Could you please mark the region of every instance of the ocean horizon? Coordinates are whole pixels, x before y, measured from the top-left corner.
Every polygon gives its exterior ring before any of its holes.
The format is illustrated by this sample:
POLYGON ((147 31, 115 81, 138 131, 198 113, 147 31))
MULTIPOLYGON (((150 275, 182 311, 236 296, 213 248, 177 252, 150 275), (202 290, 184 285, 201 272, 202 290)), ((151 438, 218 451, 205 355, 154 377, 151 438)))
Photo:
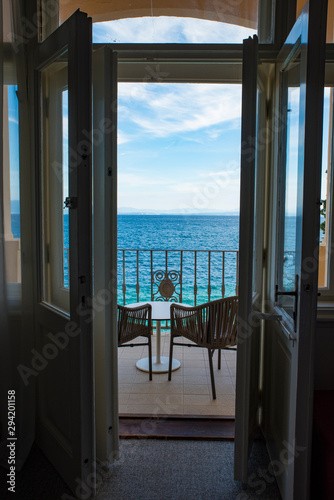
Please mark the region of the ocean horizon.
MULTIPOLYGON (((225 285, 225 296, 236 295, 237 265, 236 253, 239 249, 239 215, 177 214, 144 214, 118 214, 117 222, 118 258, 117 274, 118 278, 118 303, 124 304, 123 287, 123 278, 125 274, 126 293, 125 300, 127 304, 137 301, 137 272, 138 272, 140 288, 139 299, 144 301, 151 300, 151 270, 166 270, 165 251, 169 249, 168 258, 168 271, 173 270, 180 272, 181 263, 180 259, 181 253, 172 251, 182 251, 182 301, 194 305, 195 250, 201 250, 196 257, 196 264, 197 304, 205 302, 209 299, 208 288, 208 282, 209 250, 210 254, 210 283, 211 289, 210 300, 222 297, 222 285, 225 285), (152 266, 150 252, 139 252, 137 269, 137 250, 161 250, 154 253, 152 266), (225 251, 224 262, 222 251, 225 251), (126 259, 123 266, 123 255, 126 259)), ((20 214, 12 214, 12 231, 14 237, 20 237, 20 214)), ((64 225, 64 249, 69 249, 68 228, 68 213, 63 215, 64 225)), ((64 287, 68 286, 68 252, 64 250, 64 287)), ((286 236, 293 249, 293 218, 291 218, 290 228, 286 236)), ((289 267, 293 264, 291 260, 289 267)))

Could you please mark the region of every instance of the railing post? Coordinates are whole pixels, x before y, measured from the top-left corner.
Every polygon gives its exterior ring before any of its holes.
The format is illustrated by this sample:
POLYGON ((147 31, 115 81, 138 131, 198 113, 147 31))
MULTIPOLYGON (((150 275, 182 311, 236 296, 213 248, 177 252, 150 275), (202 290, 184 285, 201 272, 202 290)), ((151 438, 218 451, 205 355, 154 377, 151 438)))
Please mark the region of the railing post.
POLYGON ((183 250, 181 250, 180 257, 180 301, 182 304, 182 296, 183 278, 183 250))
POLYGON ((239 289, 239 251, 236 251, 236 285, 235 292, 238 297, 239 289))
POLYGON ((126 303, 126 291, 125 274, 125 251, 124 249, 122 253, 123 255, 123 282, 122 286, 123 296, 123 305, 127 304, 126 303))
POLYGON ((221 288, 222 294, 222 298, 226 297, 225 296, 225 251, 223 251, 222 254, 222 290, 221 288))
POLYGON ((140 289, 139 280, 139 250, 137 250, 137 277, 136 290, 137 298, 137 302, 139 302, 139 293, 140 289))
POLYGON ((151 269, 151 299, 153 302, 153 250, 150 250, 151 269))
POLYGON ((211 251, 208 251, 208 301, 210 301, 211 291, 211 251))
POLYGON ((195 250, 194 253, 194 289, 194 306, 196 306, 197 296, 197 250, 195 250))

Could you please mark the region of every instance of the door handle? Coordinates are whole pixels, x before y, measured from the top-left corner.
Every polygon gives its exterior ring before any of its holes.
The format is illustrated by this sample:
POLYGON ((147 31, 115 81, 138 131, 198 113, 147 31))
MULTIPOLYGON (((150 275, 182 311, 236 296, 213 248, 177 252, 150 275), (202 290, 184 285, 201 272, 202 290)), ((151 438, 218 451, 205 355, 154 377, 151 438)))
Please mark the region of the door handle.
POLYGON ((278 298, 278 296, 291 296, 295 297, 293 313, 294 325, 294 330, 296 333, 297 329, 297 315, 298 303, 299 283, 299 276, 300 275, 296 274, 295 279, 295 290, 293 291, 278 291, 278 285, 276 285, 275 298, 275 302, 277 302, 278 298))
POLYGON ((263 320, 267 320, 280 321, 282 320, 282 315, 271 313, 265 313, 258 311, 253 311, 252 316, 253 314, 253 317, 263 320))

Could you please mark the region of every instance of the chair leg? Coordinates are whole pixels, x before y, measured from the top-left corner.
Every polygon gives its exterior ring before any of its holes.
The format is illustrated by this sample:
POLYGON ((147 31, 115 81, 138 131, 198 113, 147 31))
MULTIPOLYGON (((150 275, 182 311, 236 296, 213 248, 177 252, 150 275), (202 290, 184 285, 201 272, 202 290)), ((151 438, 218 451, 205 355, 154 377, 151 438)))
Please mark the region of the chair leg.
POLYGON ((171 381, 172 370, 172 366, 173 350, 173 337, 171 333, 170 346, 169 363, 168 380, 171 381))
POLYGON ((152 348, 151 339, 151 335, 149 335, 148 338, 148 342, 149 360, 149 379, 151 382, 152 378, 152 348))
POLYGON ((218 352, 218 369, 221 369, 221 349, 219 349, 218 352))
POLYGON ((213 354, 210 348, 208 348, 208 352, 210 371, 211 383, 212 389, 213 399, 216 399, 216 395, 215 384, 213 367, 212 354, 213 354))

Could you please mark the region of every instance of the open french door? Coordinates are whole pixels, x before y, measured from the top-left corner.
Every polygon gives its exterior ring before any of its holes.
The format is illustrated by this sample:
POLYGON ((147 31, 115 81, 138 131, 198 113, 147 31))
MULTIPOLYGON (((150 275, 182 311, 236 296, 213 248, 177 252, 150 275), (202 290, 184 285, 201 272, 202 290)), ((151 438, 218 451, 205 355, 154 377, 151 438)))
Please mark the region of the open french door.
POLYGON ((93 176, 94 266, 94 301, 96 305, 94 317, 95 381, 96 453, 97 459, 107 466, 118 458, 119 439, 118 434, 118 370, 117 307, 117 54, 108 47, 103 47, 93 52, 93 176))
POLYGON ((33 70, 29 79, 33 88, 31 109, 35 119, 35 153, 34 164, 39 166, 35 184, 38 188, 36 214, 37 227, 36 248, 36 260, 38 264, 38 290, 35 310, 36 328, 36 351, 32 366, 36 372, 37 394, 36 439, 38 445, 78 498, 90 498, 95 493, 95 480, 93 475, 95 463, 94 398, 94 375, 91 295, 92 296, 92 221, 91 146, 92 109, 91 52, 91 20, 83 13, 77 12, 34 49, 30 66, 33 70))
POLYGON ((258 277, 262 267, 263 215, 263 201, 260 207, 261 194, 263 190, 264 174, 264 156, 258 154, 257 141, 257 134, 258 122, 262 117, 263 109, 261 105, 264 97, 258 84, 258 37, 245 39, 243 46, 242 119, 241 180, 239 247, 239 274, 240 278, 237 361, 237 379, 235 433, 235 478, 246 483, 248 475, 248 459, 255 432, 258 426, 260 356, 261 320, 255 318, 254 311, 261 311, 262 303, 262 279, 258 277))
MULTIPOLYGON (((272 177, 270 217, 272 229, 268 239, 268 270, 265 301, 272 313, 269 318, 264 315, 263 350, 263 372, 261 392, 251 389, 257 368, 254 364, 257 355, 254 318, 252 299, 252 267, 241 262, 253 248, 252 231, 248 228, 247 249, 241 247, 242 230, 253 224, 254 212, 252 193, 255 183, 252 179, 249 187, 242 182, 241 189, 251 193, 245 198, 242 191, 241 216, 240 239, 240 293, 245 283, 246 292, 240 294, 240 321, 246 333, 241 336, 238 351, 235 466, 235 477, 244 482, 248 481, 247 466, 255 414, 261 404, 262 416, 261 426, 266 440, 271 461, 283 499, 308 499, 311 444, 313 385, 313 357, 317 299, 319 225, 319 209, 320 193, 325 46, 327 1, 310 0, 305 6, 279 54, 276 66, 276 93, 273 107, 275 120, 272 129, 275 136, 271 162, 277 166, 272 177)), ((253 80, 257 63, 254 55, 252 75, 253 80)), ((254 120, 249 113, 253 126, 249 137, 254 137, 254 120)), ((251 86, 247 81, 250 76, 245 74, 243 85, 251 86)), ((248 166, 242 161, 242 170, 248 166)), ((255 93, 253 81, 253 99, 255 93)))

